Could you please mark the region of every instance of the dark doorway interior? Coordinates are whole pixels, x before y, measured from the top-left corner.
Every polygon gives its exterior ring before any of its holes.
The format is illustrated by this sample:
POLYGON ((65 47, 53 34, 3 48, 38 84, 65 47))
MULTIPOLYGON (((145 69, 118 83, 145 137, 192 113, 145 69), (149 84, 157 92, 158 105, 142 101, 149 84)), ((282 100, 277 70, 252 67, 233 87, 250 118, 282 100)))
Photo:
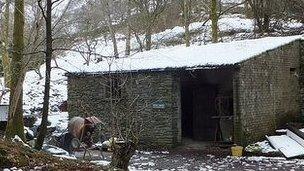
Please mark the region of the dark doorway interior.
POLYGON ((209 69, 205 70, 186 71, 181 76, 181 94, 182 116, 182 137, 200 141, 227 141, 233 133, 233 109, 232 94, 233 90, 232 85, 233 69, 209 69))

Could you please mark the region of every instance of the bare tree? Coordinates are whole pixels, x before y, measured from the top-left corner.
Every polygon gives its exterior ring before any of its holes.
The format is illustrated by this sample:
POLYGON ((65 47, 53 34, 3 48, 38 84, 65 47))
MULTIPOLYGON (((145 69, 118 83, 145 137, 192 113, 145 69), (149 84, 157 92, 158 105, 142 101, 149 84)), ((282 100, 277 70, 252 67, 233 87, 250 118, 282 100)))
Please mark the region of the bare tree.
POLYGON ((142 81, 146 79, 146 76, 139 75, 134 75, 131 73, 118 72, 113 74, 111 72, 104 77, 108 80, 108 94, 110 105, 110 112, 111 119, 108 127, 110 128, 111 136, 118 139, 114 141, 113 148, 113 152, 111 164, 110 164, 112 168, 117 168, 127 170, 131 157, 134 155, 135 151, 138 147, 140 136, 143 129, 143 121, 140 114, 142 110, 146 108, 148 103, 134 92, 142 86, 143 82, 134 85, 135 80, 140 77, 142 81), (145 104, 147 105, 137 105, 139 104, 145 104))
POLYGON ((51 69, 51 64, 53 47, 52 42, 53 41, 52 36, 52 8, 53 4, 52 0, 46 0, 46 12, 44 12, 44 8, 42 7, 41 0, 38 0, 38 4, 40 7, 42 11, 46 26, 46 31, 45 36, 46 34, 46 39, 45 50, 46 48, 45 55, 45 62, 46 66, 45 75, 44 98, 43 99, 42 120, 41 122, 39 131, 35 145, 35 149, 40 150, 41 150, 47 131, 47 127, 49 108, 50 89, 51 69))
POLYGON ((10 10, 9 8, 10 4, 10 0, 6 0, 5 3, 5 9, 3 14, 2 29, 3 27, 2 36, 2 63, 4 75, 5 85, 8 87, 10 83, 10 60, 8 51, 9 45, 9 38, 10 22, 9 24, 10 18, 10 10))
POLYGON ((157 20, 166 7, 166 6, 168 2, 167 0, 132 0, 132 3, 139 13, 138 15, 140 19, 140 23, 141 23, 145 32, 145 46, 146 50, 150 50, 152 46, 152 38, 153 28, 157 20))
POLYGON ((24 0, 15 0, 14 17, 13 41, 13 54, 11 64, 11 84, 10 86, 11 90, 9 112, 9 116, 5 134, 7 139, 11 139, 14 135, 18 135, 21 139, 25 140, 24 132, 23 115, 23 102, 22 87, 25 74, 24 69, 23 57, 24 45, 24 6, 24 0))
POLYGON ((128 0, 127 7, 127 17, 126 15, 127 22, 126 37, 126 42, 125 55, 130 55, 131 47, 131 6, 130 1, 132 0, 128 0))
POLYGON ((114 56, 117 58, 119 54, 117 44, 116 35, 115 35, 116 33, 113 27, 113 22, 114 22, 112 18, 112 14, 110 10, 112 6, 113 9, 113 4, 111 4, 111 6, 110 7, 110 3, 114 3, 114 2, 115 1, 111 2, 107 0, 101 0, 101 3, 106 16, 106 21, 109 31, 113 45, 114 56))
POLYGON ((258 28, 258 32, 262 33, 267 32, 269 32, 271 15, 272 13, 272 9, 271 4, 274 3, 270 0, 248 0, 248 2, 253 12, 254 19, 256 20, 256 24, 258 28))
POLYGON ((190 38, 191 40, 190 33, 190 29, 189 29, 191 14, 191 2, 192 4, 191 0, 183 0, 182 3, 183 9, 182 7, 183 15, 183 21, 185 30, 185 34, 184 38, 185 36, 186 47, 189 47, 190 45, 190 38))
POLYGON ((304 0, 284 0, 288 3, 287 5, 288 9, 291 13, 292 15, 290 17, 297 20, 302 22, 303 24, 304 22, 304 0))
POLYGON ((212 42, 214 43, 218 42, 218 21, 219 15, 218 17, 218 12, 217 8, 218 4, 217 0, 211 0, 211 22, 212 22, 211 26, 212 38, 212 42))

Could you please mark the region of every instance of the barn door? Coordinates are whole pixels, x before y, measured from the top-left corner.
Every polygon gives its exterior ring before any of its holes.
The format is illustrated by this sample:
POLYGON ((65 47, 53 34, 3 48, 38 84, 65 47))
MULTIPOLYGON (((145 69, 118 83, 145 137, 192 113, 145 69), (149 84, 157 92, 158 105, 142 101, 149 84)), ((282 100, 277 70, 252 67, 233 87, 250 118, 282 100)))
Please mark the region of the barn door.
POLYGON ((211 119, 213 118, 211 117, 216 115, 215 104, 215 100, 217 92, 216 90, 216 86, 208 85, 204 85, 198 87, 193 90, 193 139, 197 140, 210 141, 214 140, 215 135, 216 121, 217 120, 211 119))

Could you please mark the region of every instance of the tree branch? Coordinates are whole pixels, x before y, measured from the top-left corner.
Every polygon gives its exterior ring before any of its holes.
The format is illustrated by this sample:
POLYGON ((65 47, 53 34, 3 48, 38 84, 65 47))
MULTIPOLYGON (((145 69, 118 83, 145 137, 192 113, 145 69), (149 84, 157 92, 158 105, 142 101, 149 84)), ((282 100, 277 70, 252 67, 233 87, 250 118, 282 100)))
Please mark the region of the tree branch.
POLYGON ((37 3, 38 1, 38 5, 40 9, 42 12, 43 18, 46 19, 46 17, 44 9, 41 3, 42 0, 38 0, 37 3))
POLYGON ((104 58, 114 58, 114 56, 108 56, 102 55, 98 53, 85 51, 75 49, 61 48, 54 48, 53 51, 69 51, 82 53, 87 54, 93 55, 104 58))

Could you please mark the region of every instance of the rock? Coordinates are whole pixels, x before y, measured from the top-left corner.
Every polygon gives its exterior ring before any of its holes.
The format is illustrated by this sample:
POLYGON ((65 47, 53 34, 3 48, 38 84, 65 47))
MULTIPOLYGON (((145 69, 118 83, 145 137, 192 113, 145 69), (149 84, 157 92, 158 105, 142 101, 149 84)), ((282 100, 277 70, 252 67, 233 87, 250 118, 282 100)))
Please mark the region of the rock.
POLYGON ((65 150, 55 146, 46 144, 46 145, 43 146, 42 149, 44 151, 54 155, 69 155, 69 153, 65 150))
POLYGON ((24 143, 22 139, 17 135, 16 134, 14 138, 12 138, 12 142, 14 142, 18 144, 22 145, 26 147, 31 148, 28 144, 24 143))
POLYGON ((27 141, 33 140, 35 136, 34 132, 30 129, 28 127, 24 127, 24 131, 26 138, 27 141))
POLYGON ((32 115, 25 115, 23 118, 24 122, 24 126, 29 127, 29 128, 34 126, 35 123, 37 119, 36 120, 36 116, 32 115))
POLYGON ((67 112, 68 106, 67 101, 63 101, 59 106, 60 111, 63 112, 67 112))

